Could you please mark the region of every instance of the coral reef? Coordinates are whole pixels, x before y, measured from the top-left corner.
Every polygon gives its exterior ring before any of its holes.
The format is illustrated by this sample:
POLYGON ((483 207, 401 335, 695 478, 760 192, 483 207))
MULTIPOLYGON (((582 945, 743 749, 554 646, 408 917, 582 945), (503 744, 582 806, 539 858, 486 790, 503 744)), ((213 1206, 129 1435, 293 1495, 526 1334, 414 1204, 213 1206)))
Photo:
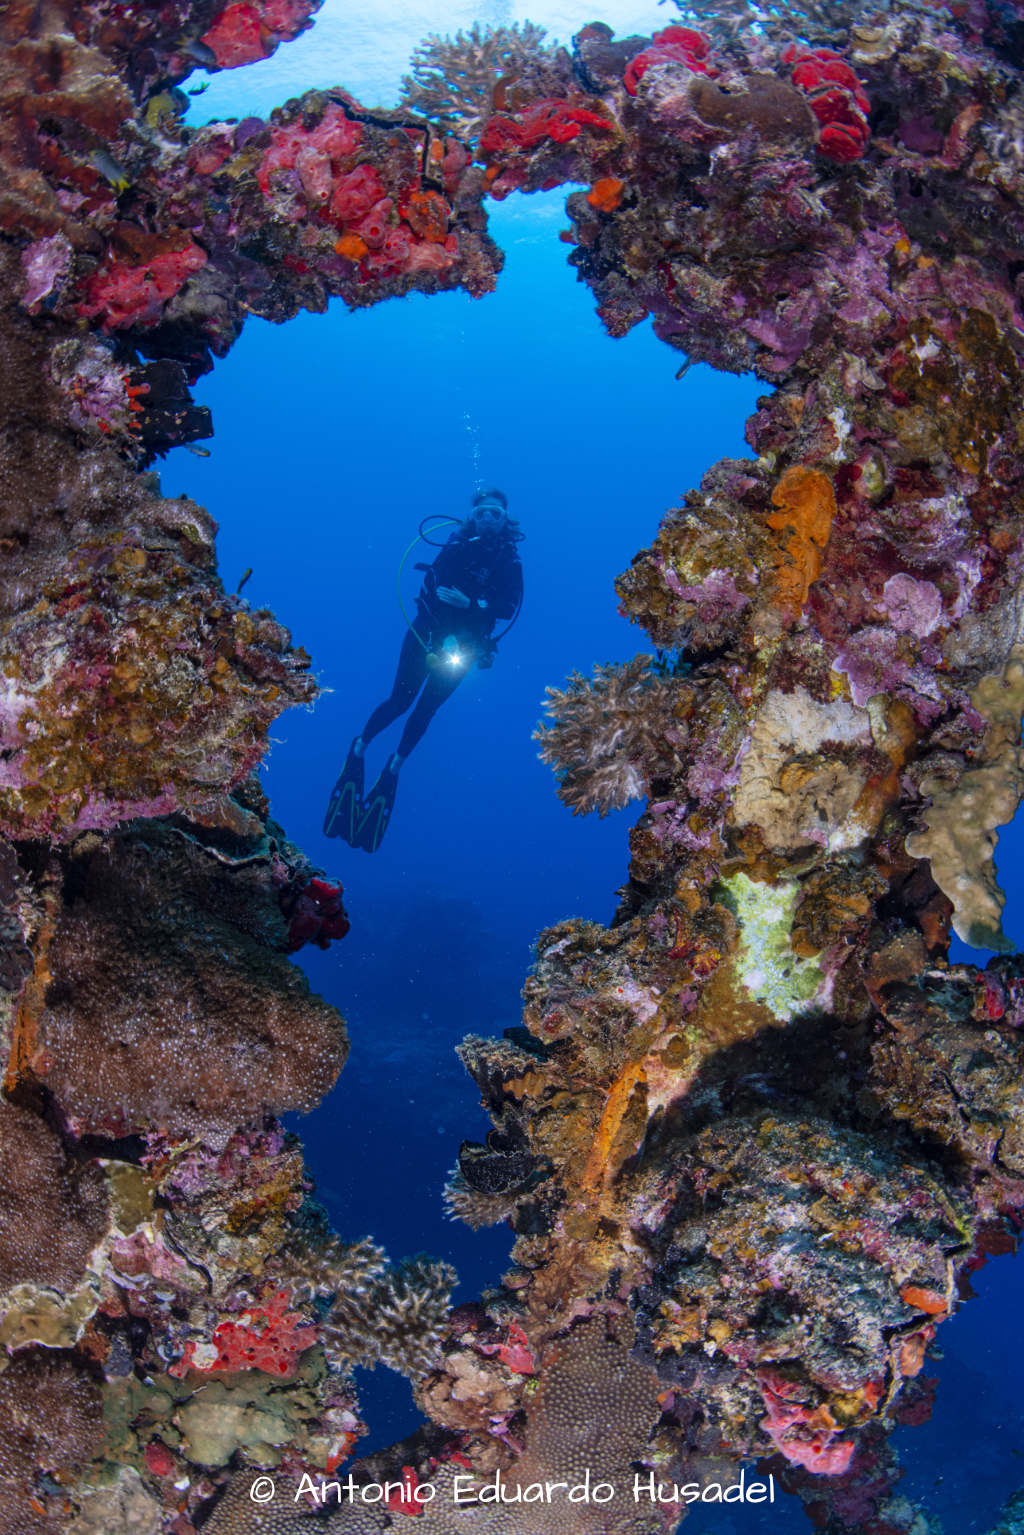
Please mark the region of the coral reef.
POLYGON ((283 951, 292 948, 280 900, 294 874, 285 861, 288 852, 265 835, 238 840, 234 866, 177 827, 148 824, 145 829, 120 831, 93 849, 81 838, 68 856, 65 877, 73 889, 36 964, 45 964, 49 980, 38 1015, 21 1017, 20 1028, 34 1032, 34 1051, 25 1068, 48 1089, 75 1130, 119 1136, 153 1127, 171 1134, 213 1134, 269 1112, 309 1108, 328 1091, 344 1061, 347 1041, 332 1009, 315 997, 283 951), (202 1043, 196 1042, 188 1020, 202 1018, 202 1043), (144 1025, 139 1016, 139 997, 146 998, 144 1025))
POLYGON ((565 690, 549 688, 547 709, 556 722, 537 731, 541 758, 557 767, 560 797, 577 815, 596 809, 603 815, 651 792, 651 783, 670 778, 673 763, 679 761, 672 749, 689 735, 685 717, 692 711, 694 691, 651 670, 648 657, 640 657, 623 667, 598 667, 592 684, 576 672, 565 690))
POLYGON ((1020 1492, 1013 1495, 1001 1512, 999 1524, 991 1530, 990 1535, 1015 1535, 1024 1525, 1024 1493, 1020 1492))
POLYGON ((474 138, 495 112, 509 106, 509 99, 532 99, 558 96, 560 87, 571 81, 571 64, 564 50, 544 45, 545 29, 530 22, 504 27, 484 27, 476 22, 468 33, 458 32, 454 38, 432 35, 419 45, 410 59, 411 74, 403 78, 402 102, 412 111, 448 124, 461 137, 474 138))
POLYGON ((982 1262, 1015 1249, 1024 1213, 1021 961, 950 965, 949 932, 1004 948, 992 847, 1022 792, 1023 197, 1019 3, 897 4, 875 15, 834 0, 713 0, 647 39, 589 24, 568 52, 528 25, 426 40, 395 112, 369 112, 341 88, 307 93, 262 119, 188 128, 178 83, 194 65, 221 69, 260 59, 310 21, 309 0, 122 8, 57 1, 3 12, 0 78, 0 672, 0 1019, 8 1059, 0 1114, 0 1433, 5 1528, 219 1535, 384 1531, 409 1514, 430 1531, 511 1535, 565 1535, 659 1535, 685 1513, 686 1487, 728 1484, 753 1460, 833 1535, 923 1535, 929 1519, 899 1496, 889 1430, 928 1416, 927 1353, 982 1262), (645 798, 614 923, 562 922, 540 936, 520 1027, 460 1047, 494 1129, 461 1147, 446 1207, 474 1227, 508 1220, 516 1237, 511 1271, 477 1302, 450 1309, 449 1267, 332 1237, 280 1113, 313 1106, 334 1084, 347 1050, 342 1020, 306 986, 290 955, 348 931, 341 887, 288 844, 251 776, 278 713, 315 695, 307 659, 273 617, 222 591, 207 513, 159 494, 152 456, 211 430, 188 390, 254 314, 279 321, 338 297, 354 308, 413 291, 489 290, 502 261, 486 230, 485 198, 568 184, 570 262, 613 337, 645 321, 688 362, 754 373, 770 387, 746 429, 753 457, 714 465, 617 581, 622 608, 656 650, 551 689, 539 746, 572 810, 603 812, 645 798), (306 1483, 335 1475, 362 1431, 352 1369, 377 1362, 408 1374, 427 1421, 407 1442, 352 1464, 352 1497, 321 1508, 306 1483), (527 1495, 589 1472, 619 1491, 613 1506, 527 1495), (272 1469, 280 1487, 272 1508, 249 1498, 253 1474, 272 1469), (668 1492, 635 1501, 626 1488, 645 1474, 668 1492))
POLYGON ((70 1355, 44 1348, 20 1350, 0 1375, 0 1486, 3 1492, 0 1526, 5 1535, 43 1535, 66 1527, 68 1504, 61 1484, 71 1485, 104 1443, 100 1394, 85 1368, 70 1355))
MULTIPOLYGON (((999 7, 964 13, 907 5, 881 18, 830 5, 758 8, 720 4, 645 39, 621 40, 597 23, 576 37, 571 82, 494 104, 476 139, 490 196, 570 181, 571 260, 613 336, 650 317, 658 336, 687 355, 771 383, 746 431, 756 458, 715 465, 617 583, 623 608, 660 650, 551 690, 539 747, 575 813, 648 800, 631 837, 631 877, 612 928, 567 922, 540 936, 521 1029, 502 1043, 471 1038, 461 1051, 504 1145, 533 1156, 538 1175, 475 1185, 461 1156, 447 1206, 475 1226, 506 1217, 517 1234, 513 1268, 476 1327, 504 1321, 533 1360, 593 1313, 636 1317, 634 1353, 659 1375, 662 1413, 639 1460, 683 1481, 710 1464, 760 1457, 830 1530, 923 1530, 926 1517, 897 1496, 887 1429, 928 1415, 919 1375, 937 1328, 959 1306, 975 1266, 1014 1247, 1023 1207, 1016 961, 981 972, 946 962, 950 924, 969 941, 1002 948, 993 829, 1011 818, 1021 794, 1019 660, 1021 530, 1020 295, 1015 253, 1024 234, 1024 199, 1010 122, 1019 69, 999 7)), ((468 1360, 464 1328, 423 1403, 439 1424, 479 1436, 490 1403, 490 1436, 528 1442, 536 1407, 512 1374, 468 1360)))

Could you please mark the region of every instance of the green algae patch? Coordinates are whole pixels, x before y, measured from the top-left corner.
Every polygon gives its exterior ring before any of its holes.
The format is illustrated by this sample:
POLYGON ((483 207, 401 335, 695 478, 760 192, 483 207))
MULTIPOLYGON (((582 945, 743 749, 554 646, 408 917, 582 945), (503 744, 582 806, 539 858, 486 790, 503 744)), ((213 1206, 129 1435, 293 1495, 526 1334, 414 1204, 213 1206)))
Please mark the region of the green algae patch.
POLYGON ((753 881, 742 871, 722 881, 729 905, 735 914, 740 928, 740 942, 734 963, 740 981, 754 999, 767 1007, 778 1020, 787 1021, 806 1006, 815 995, 823 979, 823 971, 817 959, 799 957, 793 951, 790 939, 800 888, 796 881, 781 881, 773 885, 753 881))

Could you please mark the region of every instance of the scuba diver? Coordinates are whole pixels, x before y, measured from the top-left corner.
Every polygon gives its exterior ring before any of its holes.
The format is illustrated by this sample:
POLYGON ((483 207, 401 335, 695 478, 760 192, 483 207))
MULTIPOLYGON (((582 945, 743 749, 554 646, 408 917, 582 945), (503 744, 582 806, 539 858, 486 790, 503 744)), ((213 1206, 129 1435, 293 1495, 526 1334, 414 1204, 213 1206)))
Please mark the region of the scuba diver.
POLYGON ((415 568, 425 572, 412 621, 402 608, 407 627, 390 696, 373 711, 362 731, 353 740, 343 769, 332 791, 324 822, 324 833, 370 853, 377 851, 389 823, 401 766, 420 739, 437 710, 451 694, 474 661, 482 670, 491 667, 498 643, 517 620, 523 599, 522 568, 516 546, 523 536, 516 521, 508 515, 506 494, 490 487, 474 494, 467 519, 425 518, 403 559, 398 578, 411 549, 421 540, 440 550, 431 564, 418 563, 415 568), (364 800, 364 760, 366 746, 411 707, 398 745, 364 800), (454 521, 456 530, 439 546, 427 534, 454 521), (494 625, 507 620, 504 630, 495 638, 494 625))

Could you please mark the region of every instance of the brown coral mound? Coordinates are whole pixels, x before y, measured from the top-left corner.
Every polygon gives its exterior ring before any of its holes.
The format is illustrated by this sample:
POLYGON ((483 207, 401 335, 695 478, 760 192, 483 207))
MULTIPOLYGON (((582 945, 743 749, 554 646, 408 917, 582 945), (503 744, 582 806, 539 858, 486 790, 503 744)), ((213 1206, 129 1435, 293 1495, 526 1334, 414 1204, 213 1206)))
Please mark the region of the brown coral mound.
POLYGON ((106 1230, 106 1200, 103 1177, 94 1162, 76 1166, 67 1161, 58 1138, 41 1119, 27 1109, 0 1100, 0 1293, 24 1282, 70 1290, 82 1278, 89 1254, 106 1230))
MULTIPOLYGON (((541 1359, 539 1391, 529 1410, 525 1453, 515 1468, 519 1483, 551 1478, 578 1484, 589 1468, 593 1482, 604 1481, 624 1490, 630 1479, 630 1463, 643 1458, 651 1431, 660 1416, 659 1383, 652 1373, 631 1356, 632 1326, 625 1321, 596 1316, 576 1326, 567 1337, 552 1344, 541 1359)), ((603 1528, 608 1516, 594 1512, 593 1528, 603 1528)))
POLYGON ((0 1535, 50 1535, 66 1526, 64 1494, 47 1492, 46 1476, 69 1484, 103 1445, 103 1433, 100 1392, 69 1355, 36 1349, 17 1353, 0 1376, 0 1535))
MULTIPOLYGON (((230 875, 214 854, 173 833, 135 832, 121 835, 75 858, 68 897, 47 958, 51 978, 39 1023, 39 1037, 46 1059, 39 1071, 67 1115, 80 1127, 113 1134, 159 1126, 172 1133, 220 1132, 269 1112, 311 1108, 331 1087, 348 1053, 343 1023, 335 1011, 310 992, 304 977, 284 956, 253 936, 252 877, 245 867, 230 875)), ((284 921, 279 919, 279 942, 284 948, 284 921)))

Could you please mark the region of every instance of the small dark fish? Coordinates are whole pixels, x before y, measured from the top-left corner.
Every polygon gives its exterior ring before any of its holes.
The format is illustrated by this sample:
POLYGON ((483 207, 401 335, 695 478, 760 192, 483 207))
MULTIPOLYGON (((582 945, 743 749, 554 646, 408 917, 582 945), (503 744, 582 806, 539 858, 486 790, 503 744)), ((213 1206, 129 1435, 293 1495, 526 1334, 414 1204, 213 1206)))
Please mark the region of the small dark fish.
POLYGON ((209 449, 195 445, 195 444, 188 443, 183 445, 192 453, 196 456, 203 458, 208 458, 212 455, 209 449))
POLYGON ((239 596, 247 583, 253 574, 253 568, 249 567, 244 572, 236 588, 235 596, 239 596))
POLYGON ((92 164, 118 193, 125 191, 131 184, 130 179, 126 171, 113 157, 106 149, 97 149, 91 156, 92 164))
POLYGON ((209 87, 210 83, 208 80, 195 87, 189 89, 187 93, 189 96, 196 97, 204 93, 209 87))
POLYGON ((218 68, 217 57, 212 48, 198 39, 187 39, 183 38, 180 44, 181 50, 201 65, 208 68, 218 68))

